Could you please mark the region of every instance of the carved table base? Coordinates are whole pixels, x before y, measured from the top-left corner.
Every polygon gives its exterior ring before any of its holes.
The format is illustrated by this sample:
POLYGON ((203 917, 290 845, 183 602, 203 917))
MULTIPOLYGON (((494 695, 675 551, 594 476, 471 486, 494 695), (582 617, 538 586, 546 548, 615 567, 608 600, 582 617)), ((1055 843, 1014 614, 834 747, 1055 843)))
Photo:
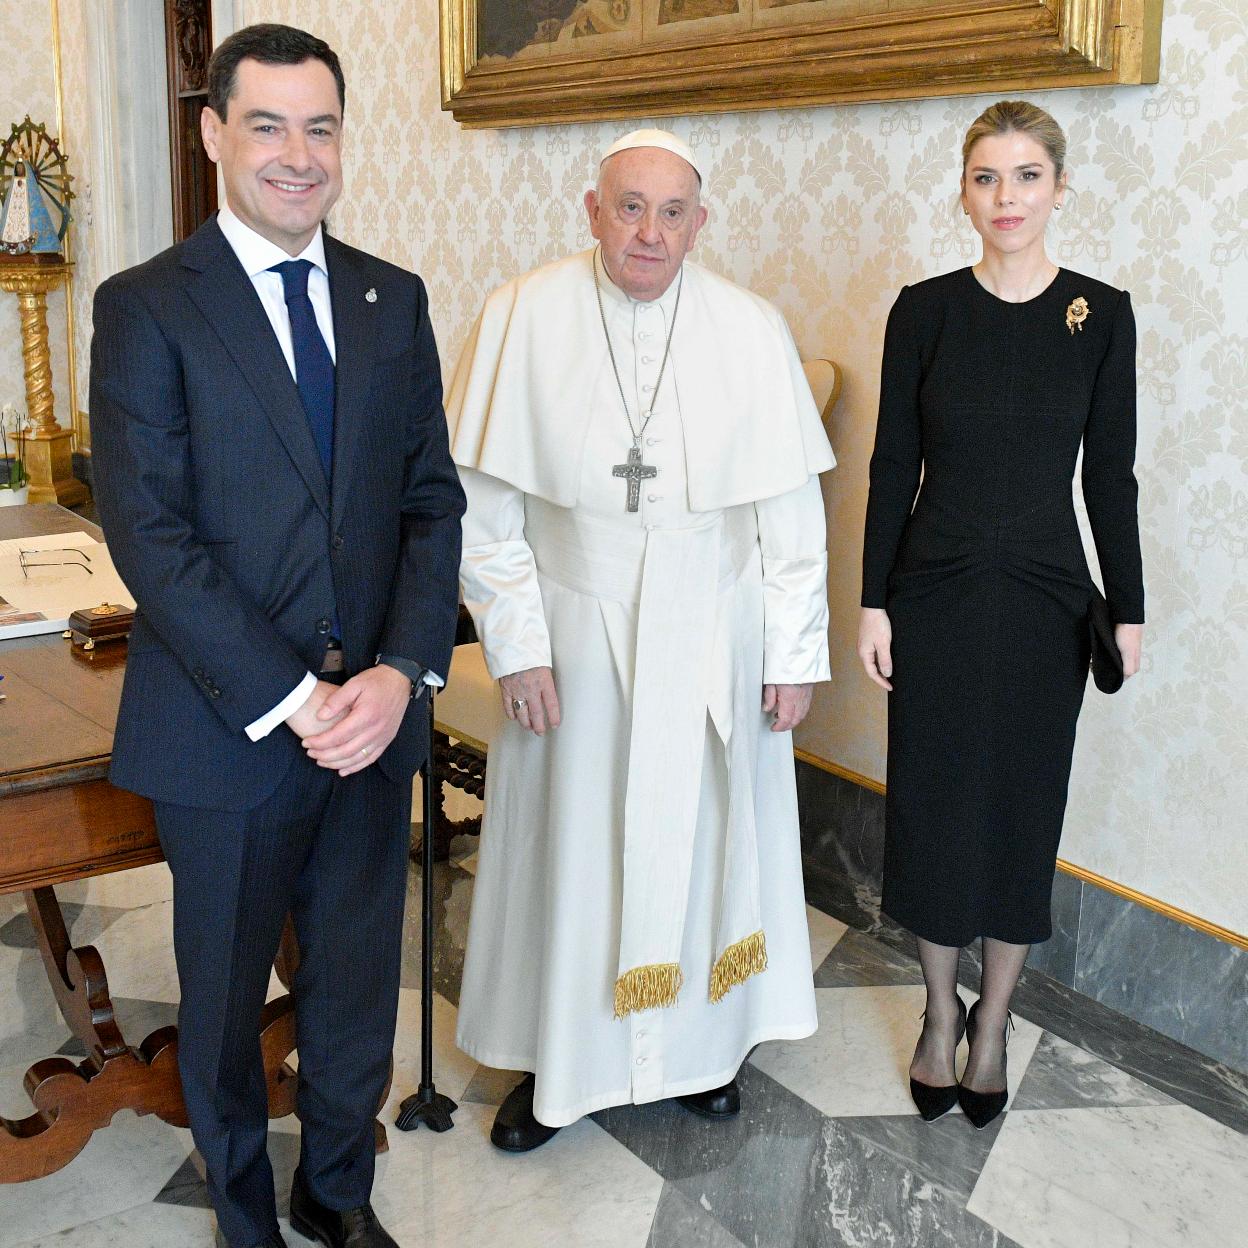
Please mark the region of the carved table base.
MULTIPOLYGON (((72 949, 54 889, 44 886, 24 893, 51 986, 64 1019, 88 1052, 85 1061, 53 1056, 36 1062, 25 1075, 25 1087, 36 1112, 17 1122, 0 1117, 0 1182, 20 1182, 46 1176, 64 1167, 80 1153, 96 1130, 107 1127, 118 1110, 131 1109, 140 1115, 153 1114, 174 1126, 188 1125, 176 1063, 177 1028, 161 1027, 136 1047, 127 1044, 116 1021, 102 958, 93 946, 72 949)), ((261 1023, 261 1044, 268 1085, 271 1118, 294 1112, 297 1074, 286 1060, 295 1049, 293 999, 287 994, 265 1005, 261 1023)))

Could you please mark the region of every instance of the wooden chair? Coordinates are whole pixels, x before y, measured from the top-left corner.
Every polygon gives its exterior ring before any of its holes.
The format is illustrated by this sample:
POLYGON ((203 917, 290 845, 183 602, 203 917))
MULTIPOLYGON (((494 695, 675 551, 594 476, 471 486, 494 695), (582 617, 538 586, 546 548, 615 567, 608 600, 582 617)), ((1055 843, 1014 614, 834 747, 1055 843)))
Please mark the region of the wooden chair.
MULTIPOLYGON (((450 678, 446 690, 436 697, 434 746, 437 771, 444 783, 478 798, 484 794, 486 760, 491 733, 499 715, 499 696, 495 682, 490 676, 469 615, 462 605, 450 678)), ((814 358, 802 364, 826 430, 842 390, 842 372, 831 360, 814 358)), ((450 840, 457 835, 477 835, 480 831, 480 816, 453 821, 446 818, 444 806, 440 800, 434 858, 444 862, 448 856, 450 840)))

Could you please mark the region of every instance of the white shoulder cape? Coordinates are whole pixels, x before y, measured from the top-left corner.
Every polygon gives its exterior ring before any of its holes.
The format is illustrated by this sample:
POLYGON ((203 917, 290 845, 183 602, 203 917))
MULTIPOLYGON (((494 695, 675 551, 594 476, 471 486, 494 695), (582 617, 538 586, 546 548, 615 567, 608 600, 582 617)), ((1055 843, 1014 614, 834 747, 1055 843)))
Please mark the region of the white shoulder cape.
MULTIPOLYGON (((489 296, 460 357, 445 401, 455 463, 481 471, 564 508, 577 502, 590 405, 610 365, 594 288, 592 250, 556 261, 506 283, 489 296)), ((781 314, 767 301, 688 260, 671 350, 685 435, 690 510, 710 511, 788 493, 835 462, 790 334, 781 314)))

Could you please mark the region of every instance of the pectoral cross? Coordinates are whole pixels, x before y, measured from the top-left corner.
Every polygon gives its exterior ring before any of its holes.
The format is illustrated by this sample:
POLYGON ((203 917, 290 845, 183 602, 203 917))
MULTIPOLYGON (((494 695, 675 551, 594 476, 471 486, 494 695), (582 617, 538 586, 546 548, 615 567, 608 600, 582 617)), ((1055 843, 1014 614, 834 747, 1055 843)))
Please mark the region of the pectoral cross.
POLYGON ((635 513, 639 510, 640 492, 640 484, 643 479, 651 479, 658 476, 658 467, 642 464, 640 446, 635 445, 628 451, 628 460, 626 464, 621 464, 613 466, 613 476, 628 480, 628 490, 626 511, 635 513))

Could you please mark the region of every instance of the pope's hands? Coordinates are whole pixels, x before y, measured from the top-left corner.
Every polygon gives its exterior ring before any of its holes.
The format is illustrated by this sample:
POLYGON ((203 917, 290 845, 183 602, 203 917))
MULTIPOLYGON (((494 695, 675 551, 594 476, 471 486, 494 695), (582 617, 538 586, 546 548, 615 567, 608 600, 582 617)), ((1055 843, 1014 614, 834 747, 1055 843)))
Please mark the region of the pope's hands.
POLYGON ((802 722, 810 709, 813 693, 813 684, 765 684, 763 691, 763 713, 774 715, 770 731, 777 732, 790 731, 802 722))
POLYGON ((1129 679, 1139 671, 1141 663, 1143 624, 1115 624, 1115 641, 1123 659, 1124 677, 1129 679))
POLYGON ((318 766, 335 770, 344 777, 359 771, 376 760, 390 744, 399 728, 411 697, 411 680, 387 664, 378 664, 349 679, 340 687, 328 685, 330 692, 315 712, 312 730, 300 732, 303 746, 318 766))
POLYGON ((548 729, 558 728, 561 719, 560 708, 552 670, 548 665, 520 671, 501 677, 498 683, 506 717, 517 722, 524 728, 541 737, 548 729))
POLYGON ((885 610, 881 608, 862 608, 861 612, 857 651, 869 678, 886 690, 892 691, 891 677, 893 670, 891 655, 892 632, 891 623, 885 610))

